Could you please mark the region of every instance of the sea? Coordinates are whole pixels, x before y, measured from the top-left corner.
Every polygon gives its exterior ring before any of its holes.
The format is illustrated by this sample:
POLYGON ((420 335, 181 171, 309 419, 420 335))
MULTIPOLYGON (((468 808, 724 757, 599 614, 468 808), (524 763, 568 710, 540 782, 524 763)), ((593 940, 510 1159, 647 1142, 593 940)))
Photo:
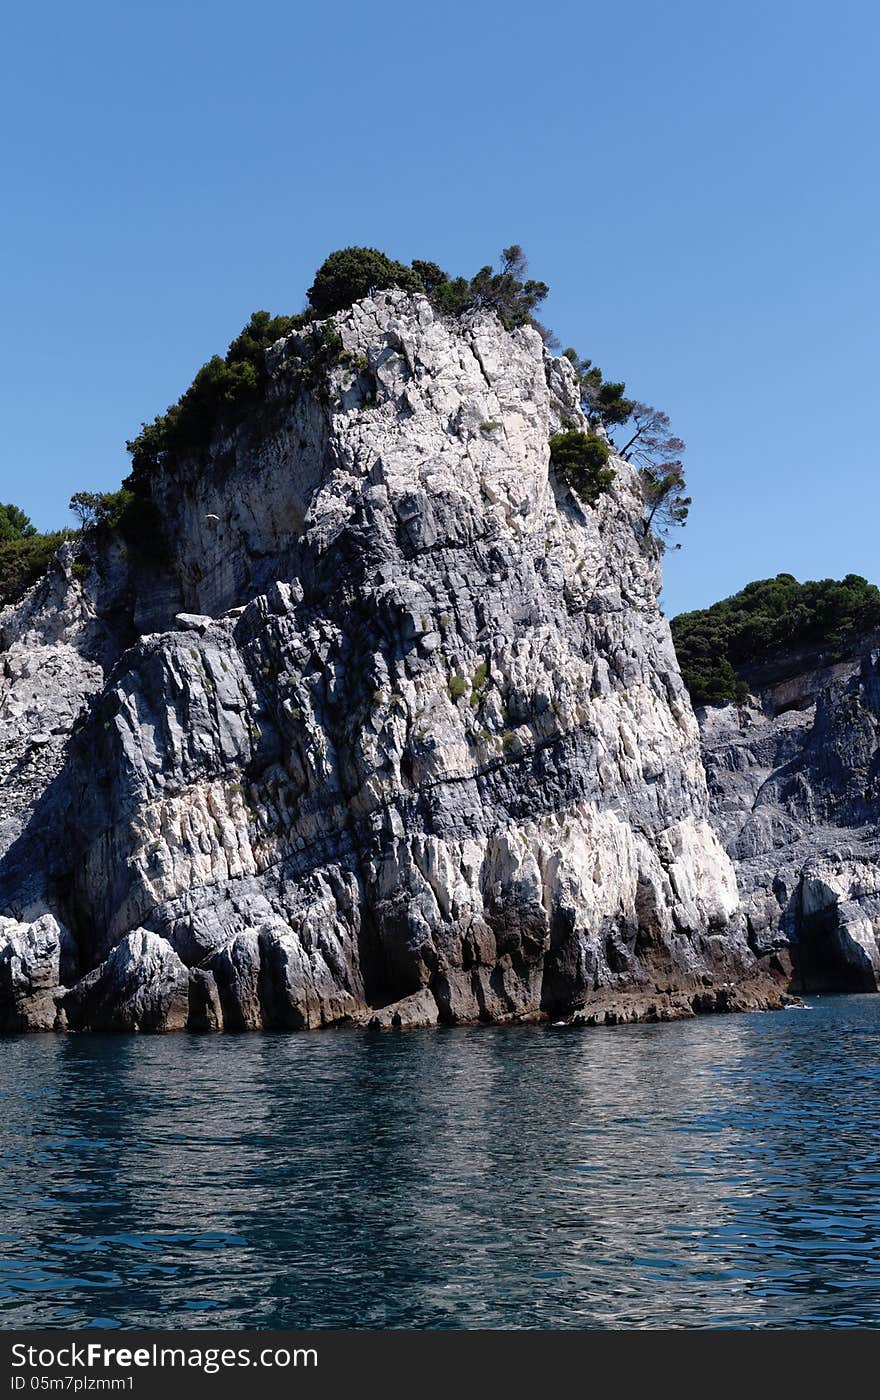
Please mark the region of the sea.
POLYGON ((0 1038, 0 1328, 492 1328, 850 1328, 880 1324, 880 996, 813 997, 803 1009, 614 1028, 488 1027, 396 1032, 354 1030, 229 1036, 41 1036, 0 1038))

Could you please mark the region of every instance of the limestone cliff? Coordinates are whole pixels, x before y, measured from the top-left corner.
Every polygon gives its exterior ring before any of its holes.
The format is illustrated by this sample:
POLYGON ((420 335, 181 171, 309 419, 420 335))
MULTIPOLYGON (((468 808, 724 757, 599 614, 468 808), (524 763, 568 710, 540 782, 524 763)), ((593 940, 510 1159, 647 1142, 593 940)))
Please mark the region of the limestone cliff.
POLYGON ((880 986, 880 651, 872 635, 847 658, 826 664, 818 657, 787 658, 743 706, 709 706, 699 710, 713 821, 736 867, 751 947, 794 991, 876 991, 880 986))
POLYGON ((736 866, 751 945, 770 970, 795 991, 872 991, 880 988, 880 652, 872 635, 848 659, 826 663, 814 656, 784 658, 775 675, 768 669, 748 703, 699 710, 714 826, 736 866))
POLYGON ((658 602, 659 554, 642 536, 639 490, 625 462, 595 510, 552 479, 547 438, 563 422, 583 422, 571 366, 548 355, 534 329, 506 332, 491 314, 440 320, 424 297, 383 292, 334 317, 333 353, 316 368, 309 335, 298 331, 269 352, 270 383, 261 409, 194 459, 164 463, 151 483, 162 543, 149 560, 100 534, 63 547, 48 576, 0 619, 0 1025, 7 1029, 318 1027, 344 1021, 413 1024, 549 1016, 601 1020, 775 1004, 744 936, 733 869, 710 825, 698 732, 658 602))

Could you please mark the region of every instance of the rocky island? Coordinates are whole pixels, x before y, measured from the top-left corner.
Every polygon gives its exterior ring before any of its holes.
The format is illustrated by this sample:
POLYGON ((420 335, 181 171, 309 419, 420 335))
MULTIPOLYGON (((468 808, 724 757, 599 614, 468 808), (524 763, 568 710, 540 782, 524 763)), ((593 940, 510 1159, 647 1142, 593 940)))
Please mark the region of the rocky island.
POLYGON ((662 548, 646 524, 645 486, 633 464, 605 450, 589 490, 550 445, 602 437, 586 416, 576 364, 552 353, 531 321, 510 324, 485 305, 456 310, 401 279, 327 315, 298 317, 246 361, 259 369, 239 412, 216 415, 192 442, 143 435, 135 446, 132 500, 61 544, 42 576, 0 613, 0 1029, 10 1031, 302 1029, 340 1024, 403 1026, 548 1019, 596 1023, 781 1006, 804 977, 798 941, 809 930, 812 968, 876 970, 874 848, 861 838, 827 858, 824 828, 872 818, 840 771, 876 756, 877 658, 792 718, 737 704, 704 713, 703 742, 659 600, 662 548), (863 743, 841 755, 835 737, 858 707, 863 743))

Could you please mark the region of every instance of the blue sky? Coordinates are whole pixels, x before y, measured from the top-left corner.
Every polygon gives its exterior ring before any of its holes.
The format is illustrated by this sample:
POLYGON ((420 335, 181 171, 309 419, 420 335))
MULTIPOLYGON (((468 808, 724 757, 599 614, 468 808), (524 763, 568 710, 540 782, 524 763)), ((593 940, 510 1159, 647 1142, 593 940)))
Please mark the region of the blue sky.
POLYGON ((877 581, 878 230, 880 223, 876 70, 880 9, 868 0, 737 3, 560 0, 548 7, 513 0, 396 7, 189 0, 71 4, 33 2, 6 15, 0 69, 4 139, 0 499, 20 502, 43 528, 63 522, 72 490, 113 488, 127 469, 124 440, 181 393, 200 364, 232 339, 253 309, 299 310, 313 271, 330 249, 360 242, 469 273, 517 240, 552 291, 542 319, 641 398, 665 408, 685 440, 694 505, 681 550, 668 558, 664 601, 669 612, 707 604, 754 579, 786 570, 805 578, 860 572, 877 581))

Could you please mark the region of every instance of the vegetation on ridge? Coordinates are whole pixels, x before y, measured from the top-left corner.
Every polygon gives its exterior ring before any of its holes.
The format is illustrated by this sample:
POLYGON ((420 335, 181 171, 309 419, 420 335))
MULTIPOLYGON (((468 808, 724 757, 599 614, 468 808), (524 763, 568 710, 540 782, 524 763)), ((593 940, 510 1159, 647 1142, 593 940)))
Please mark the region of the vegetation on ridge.
POLYGON ((547 297, 549 289, 545 283, 526 278, 527 262, 521 246, 515 244, 502 250, 500 270, 485 265, 470 280, 460 276, 452 278, 434 262, 416 260, 409 266, 392 260, 378 250, 366 247, 351 247, 331 253, 317 272, 308 293, 308 307, 315 316, 322 319, 351 306, 355 301, 392 287, 425 294, 440 314, 458 316, 472 310, 493 310, 507 330, 532 322, 532 311, 547 297))
POLYGON ((203 448, 221 423, 240 420, 259 400, 268 380, 264 350, 304 322, 304 317, 272 316, 265 309, 252 313, 248 323, 230 344, 224 357, 215 354, 197 373, 191 385, 176 403, 149 424, 143 424, 140 434, 126 444, 131 457, 132 470, 124 485, 139 494, 147 494, 150 476, 164 454, 180 457, 203 448))
MULTIPOLYGON (((319 400, 326 400, 328 367, 345 359, 341 338, 325 319, 364 297, 393 286, 425 295, 440 316, 456 317, 480 310, 492 311, 508 331, 530 324, 548 344, 559 344, 534 314, 550 290, 544 282, 530 278, 523 249, 515 243, 502 250, 499 267, 484 265, 471 277, 451 276, 435 262, 416 259, 408 266, 371 247, 349 247, 330 254, 315 274, 304 311, 295 315, 273 315, 265 310, 256 311, 223 356, 215 355, 203 365, 184 394, 126 444, 132 467, 119 491, 100 493, 77 491, 69 503, 83 531, 115 530, 147 556, 157 557, 163 548, 157 513, 151 502, 151 481, 159 466, 203 452, 220 431, 231 432, 263 403, 270 376, 266 361, 266 349, 295 330, 303 331, 299 372, 319 400)), ((586 503, 593 505, 615 476, 607 461, 611 450, 633 462, 640 476, 645 500, 644 531, 664 540, 671 528, 685 522, 691 498, 685 496, 680 452, 685 445, 670 432, 668 416, 626 397, 624 382, 606 381, 597 365, 566 350, 576 374, 589 432, 567 423, 551 442, 551 459, 559 478, 572 486, 586 503), (622 445, 616 445, 611 433, 630 425, 622 445)), ((45 569, 59 543, 70 535, 69 530, 40 535, 17 506, 0 506, 0 604, 17 599, 45 569)), ((481 430, 492 432, 500 425, 486 422, 481 430)))
MULTIPOLYGON (((215 356, 202 368, 179 401, 147 425, 127 444, 133 467, 124 485, 137 495, 148 496, 150 478, 161 462, 203 450, 220 427, 232 429, 259 403, 268 381, 264 352, 275 341, 313 320, 321 321, 382 290, 397 287, 426 295, 438 314, 452 317, 479 310, 491 310, 508 330, 532 324, 548 342, 552 336, 533 314, 549 292, 546 283, 530 278, 523 248, 514 244, 502 250, 500 267, 484 266, 472 277, 451 276, 435 262, 416 259, 408 266, 371 247, 349 247, 332 252, 319 267, 307 294, 306 310, 296 316, 272 316, 266 311, 256 312, 223 357, 215 356)), ((566 349, 579 383, 581 403, 591 431, 576 438, 577 425, 566 425, 551 445, 552 461, 561 479, 574 487, 585 501, 593 505, 615 476, 606 465, 609 447, 635 464, 645 498, 644 535, 653 532, 661 542, 687 519, 690 497, 686 496, 681 454, 685 444, 671 433, 667 414, 625 396, 625 383, 606 380, 598 366, 566 349), (610 432, 630 424, 622 445, 615 444, 610 432)), ((306 356, 313 388, 320 392, 330 350, 325 336, 313 331, 314 346, 306 356)))
POLYGON ((749 672, 798 650, 816 648, 832 659, 842 659, 854 641, 869 630, 880 627, 880 590, 859 575, 849 574, 842 580, 798 581, 792 574, 782 573, 771 579, 754 581, 739 592, 705 609, 680 614, 671 621, 672 634, 683 677, 694 704, 740 702, 748 693, 749 672))
MULTIPOLYGON (((426 294, 441 314, 460 315, 470 309, 493 309, 508 330, 530 322, 532 311, 549 292, 546 284, 526 278, 527 262, 518 244, 503 250, 500 271, 485 266, 471 279, 451 278, 435 263, 416 261, 409 267, 372 248, 351 247, 331 253, 315 274, 305 311, 295 316, 274 316, 264 310, 253 313, 246 327, 230 344, 224 357, 216 355, 201 368, 183 396, 127 443, 133 469, 124 484, 137 494, 147 494, 150 477, 163 457, 180 457, 203 450, 219 427, 233 428, 260 402, 268 381, 264 351, 278 340, 314 320, 323 320, 362 298, 394 286, 426 294)), ((314 358, 326 360, 326 344, 319 333, 314 336, 314 358)))

